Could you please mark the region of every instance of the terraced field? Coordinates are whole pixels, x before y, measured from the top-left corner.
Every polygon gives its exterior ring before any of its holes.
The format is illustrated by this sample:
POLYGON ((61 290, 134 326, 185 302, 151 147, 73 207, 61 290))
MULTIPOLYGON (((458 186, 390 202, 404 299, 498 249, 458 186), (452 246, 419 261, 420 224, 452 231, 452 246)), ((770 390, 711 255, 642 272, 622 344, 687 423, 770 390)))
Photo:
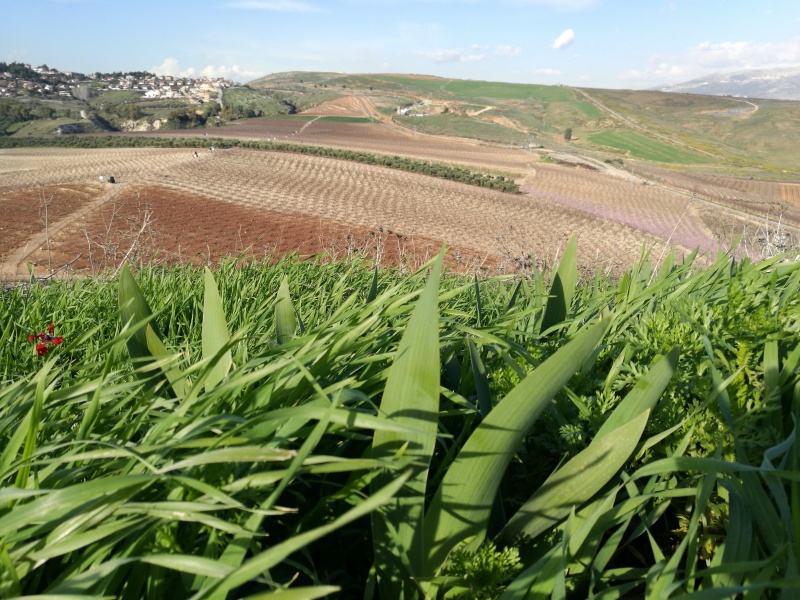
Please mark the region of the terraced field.
MULTIPOLYGON (((178 260, 202 256, 206 260, 246 250, 257 255, 298 251, 306 254, 369 251, 370 255, 397 263, 421 260, 444 242, 451 246, 450 265, 499 273, 553 261, 571 234, 579 235, 582 267, 621 270, 636 260, 643 245, 654 248, 658 256, 667 245, 683 253, 694 247, 711 254, 721 247, 727 249, 748 218, 755 219, 774 202, 799 213, 800 185, 680 172, 637 164, 632 173, 598 161, 542 160, 545 155, 523 148, 416 133, 390 123, 325 122, 320 114, 310 120, 254 119, 214 131, 214 136, 305 143, 454 163, 513 176, 521 186, 522 194, 511 195, 415 174, 335 159, 269 151, 234 149, 201 152, 197 159, 192 149, 118 149, 96 150, 38 149, 0 150, 0 210, 2 278, 25 276, 25 261, 37 262, 38 274, 70 261, 77 270, 114 266, 123 258, 178 260), (100 184, 100 176, 114 175, 120 185, 100 184), (48 198, 48 229, 44 234, 43 198, 48 198)), ((370 113, 369 104, 355 98, 319 109, 346 117, 370 113)), ((176 131, 174 136, 205 136, 202 131, 176 131)))

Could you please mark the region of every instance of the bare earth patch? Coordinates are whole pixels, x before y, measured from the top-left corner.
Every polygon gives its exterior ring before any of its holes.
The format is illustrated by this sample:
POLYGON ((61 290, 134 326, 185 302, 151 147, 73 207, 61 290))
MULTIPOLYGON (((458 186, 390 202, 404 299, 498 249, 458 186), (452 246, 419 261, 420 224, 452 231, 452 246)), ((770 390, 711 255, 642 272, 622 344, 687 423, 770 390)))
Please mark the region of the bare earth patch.
MULTIPOLYGON (((336 123, 257 119, 212 133, 259 139, 273 138, 409 156, 515 173, 523 194, 512 195, 440 179, 347 161, 287 153, 238 149, 203 151, 197 159, 192 149, 110 149, 96 150, 38 149, 0 150, 0 226, 10 228, 0 243, 4 263, 3 276, 24 273, 24 261, 34 261, 42 269, 76 259, 74 268, 92 270, 117 264, 121 259, 158 257, 163 260, 213 260, 220 255, 247 252, 258 255, 292 252, 313 255, 326 250, 335 255, 364 252, 388 264, 424 260, 446 242, 453 266, 503 272, 555 261, 571 235, 578 235, 582 267, 619 271, 635 262, 644 244, 657 257, 670 247, 683 254, 693 247, 713 253, 721 244, 713 209, 693 201, 690 195, 611 174, 542 162, 537 153, 495 145, 433 136, 421 136, 383 124, 336 123), (47 263, 39 205, 42 194, 53 197, 50 210, 63 227, 52 235, 47 263), (97 176, 114 174, 122 186, 99 185, 97 176)), ((775 195, 791 203, 799 195, 793 186, 775 184, 775 195)), ((351 111, 361 99, 352 98, 351 111)), ((203 132, 181 132, 195 137, 203 132)))
MULTIPOLYGON (((127 188, 101 208, 55 235, 51 242, 51 259, 54 264, 62 264, 82 255, 73 265, 74 270, 95 273, 118 266, 123 258, 131 261, 184 262, 214 262, 227 255, 273 257, 296 253, 307 257, 326 253, 332 257, 361 255, 377 260, 380 264, 416 268, 438 253, 442 242, 418 236, 410 237, 384 229, 369 229, 331 220, 290 213, 259 209, 157 186, 137 186, 127 188), (142 227, 145 222, 150 224, 143 232, 142 227)), ((454 268, 466 268, 482 264, 487 268, 495 263, 491 257, 481 256, 473 248, 449 248, 447 263, 454 268)), ((41 267, 48 261, 46 248, 39 248, 27 258, 41 267)))

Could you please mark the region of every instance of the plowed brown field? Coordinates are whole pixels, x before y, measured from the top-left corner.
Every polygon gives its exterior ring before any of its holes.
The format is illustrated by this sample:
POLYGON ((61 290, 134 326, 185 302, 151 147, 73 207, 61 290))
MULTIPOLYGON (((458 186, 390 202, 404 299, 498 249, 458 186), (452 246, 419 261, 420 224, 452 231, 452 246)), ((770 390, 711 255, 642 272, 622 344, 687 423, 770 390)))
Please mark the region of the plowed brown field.
MULTIPOLYGON (((51 150, 0 150, 0 168, 6 175, 6 198, 12 208, 3 213, 2 227, 20 230, 15 236, 2 237, 0 253, 20 259, 5 268, 5 276, 24 273, 24 261, 37 262, 40 274, 46 271, 47 249, 38 212, 36 191, 27 186, 31 176, 43 181, 62 180, 60 185, 39 187, 52 197, 49 262, 54 267, 81 255, 74 268, 106 267, 126 256, 146 257, 158 251, 164 260, 185 260, 200 255, 207 259, 248 250, 256 254, 295 251, 312 254, 327 248, 334 253, 355 252, 372 246, 385 260, 421 260, 445 241, 451 248, 451 263, 464 267, 477 265, 508 271, 523 257, 552 262, 573 232, 579 236, 583 265, 616 269, 631 264, 643 243, 658 246, 660 235, 592 215, 592 211, 620 210, 618 217, 636 206, 632 200, 620 209, 613 197, 584 207, 576 196, 616 194, 622 189, 616 179, 604 189, 601 180, 583 179, 596 174, 551 165, 528 176, 529 194, 511 195, 439 179, 340 160, 289 154, 234 149, 203 154, 196 160, 189 150, 150 151, 118 149, 97 151, 51 150), (120 185, 101 184, 95 180, 98 168, 123 174, 120 185), (84 201, 68 201, 66 184, 83 184, 84 201), (150 224, 143 233, 139 229, 146 218, 150 224)), ((625 182, 628 197, 634 198, 640 187, 625 182)), ((666 221, 649 229, 659 232, 675 225, 666 221)), ((641 212, 651 221, 656 209, 641 212)))
MULTIPOLYGON (((478 264, 503 272, 529 260, 552 263, 571 234, 578 234, 583 266, 618 269, 631 265, 644 244, 651 247, 673 246, 682 252, 697 247, 709 253, 726 246, 741 217, 700 201, 706 198, 742 208, 778 202, 800 211, 800 186, 642 168, 658 185, 642 185, 642 181, 597 162, 598 172, 542 162, 538 154, 517 148, 446 137, 418 135, 388 123, 347 123, 277 119, 253 119, 214 131, 214 135, 259 139, 271 138, 447 162, 514 174, 524 193, 511 195, 434 178, 341 160, 284 153, 236 149, 194 154, 191 149, 120 149, 98 150, 35 149, 0 150, 0 228, 0 256, 6 257, 2 276, 20 275, 26 259, 43 264, 41 252, 48 251, 39 210, 42 194, 51 195, 49 264, 83 255, 74 265, 86 267, 90 248, 93 268, 101 251, 110 263, 127 254, 160 251, 164 260, 181 260, 201 254, 207 258, 249 249, 256 254, 296 251, 313 255, 324 248, 351 253, 371 245, 387 261, 406 260, 416 246, 424 248, 414 260, 430 255, 430 248, 445 242, 453 249, 451 260, 463 267, 478 264), (98 175, 114 175, 122 186, 101 185, 98 175), (148 219, 147 236, 135 234, 145 215, 148 219)), ((338 101, 342 110, 358 111, 363 101, 354 97, 338 101)), ((176 136, 203 136, 203 131, 180 131, 176 136)))

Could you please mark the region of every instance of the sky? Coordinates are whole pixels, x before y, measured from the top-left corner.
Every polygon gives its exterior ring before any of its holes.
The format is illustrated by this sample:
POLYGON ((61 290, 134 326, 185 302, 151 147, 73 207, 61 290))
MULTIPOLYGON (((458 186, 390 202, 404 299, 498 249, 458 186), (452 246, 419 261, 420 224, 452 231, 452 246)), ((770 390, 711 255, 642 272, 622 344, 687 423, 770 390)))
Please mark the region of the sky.
POLYGON ((0 0, 3 27, 0 36, 0 61, 15 61, 81 73, 146 70, 160 74, 219 77, 245 82, 267 74, 288 71, 333 71, 347 73, 413 73, 455 78, 524 83, 561 84, 586 87, 642 89, 685 81, 712 73, 754 68, 800 66, 800 0, 137 0, 0 0))

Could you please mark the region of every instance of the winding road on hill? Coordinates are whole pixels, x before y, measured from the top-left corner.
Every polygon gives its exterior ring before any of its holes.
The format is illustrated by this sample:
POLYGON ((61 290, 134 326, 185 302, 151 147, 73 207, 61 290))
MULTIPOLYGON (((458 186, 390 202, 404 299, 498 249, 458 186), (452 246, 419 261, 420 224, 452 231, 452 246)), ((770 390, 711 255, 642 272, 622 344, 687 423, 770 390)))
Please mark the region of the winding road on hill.
POLYGON ((609 108, 583 90, 578 88, 569 88, 581 95, 598 108, 618 120, 635 129, 638 129, 645 132, 649 135, 666 141, 672 144, 682 146, 690 149, 693 151, 721 160, 725 158, 693 146, 682 141, 656 132, 649 129, 643 125, 624 116, 609 108))

